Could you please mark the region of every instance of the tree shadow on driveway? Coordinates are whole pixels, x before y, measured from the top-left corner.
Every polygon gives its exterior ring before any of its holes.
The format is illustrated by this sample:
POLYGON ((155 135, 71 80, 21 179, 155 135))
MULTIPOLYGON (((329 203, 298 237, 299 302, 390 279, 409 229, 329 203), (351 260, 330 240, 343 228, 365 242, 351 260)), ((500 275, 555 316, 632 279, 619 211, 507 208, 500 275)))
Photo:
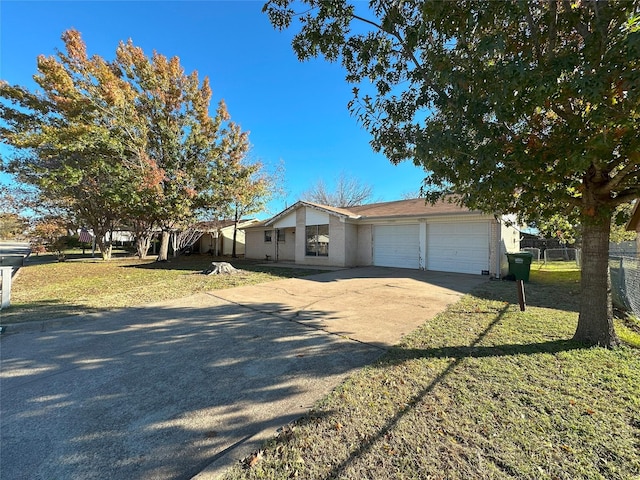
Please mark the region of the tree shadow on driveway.
MULTIPOLYGON (((227 449, 249 444, 254 435, 286 424, 306 412, 316 400, 341 382, 351 371, 378 358, 382 350, 266 313, 283 307, 266 303, 260 311, 232 304, 204 294, 193 298, 200 302, 157 306, 108 312, 91 322, 78 321, 46 331, 8 335, 1 338, 2 370, 0 377, 2 416, 0 469, 7 478, 190 478, 227 449)), ((332 312, 316 311, 316 316, 330 316, 332 312)))

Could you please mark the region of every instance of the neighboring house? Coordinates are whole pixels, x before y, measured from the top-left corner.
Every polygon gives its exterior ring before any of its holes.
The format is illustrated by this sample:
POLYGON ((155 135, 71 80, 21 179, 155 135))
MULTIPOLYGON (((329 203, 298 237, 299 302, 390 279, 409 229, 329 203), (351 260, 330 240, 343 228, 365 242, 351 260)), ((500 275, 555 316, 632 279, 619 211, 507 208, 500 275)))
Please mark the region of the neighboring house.
POLYGON ((636 204, 626 228, 627 231, 636 231, 638 234, 636 238, 637 246, 636 252, 640 252, 640 199, 636 200, 636 204))
MULTIPOLYGON (((197 243, 199 252, 212 254, 216 256, 232 256, 234 227, 234 220, 222 220, 210 222, 202 222, 197 225, 197 229, 203 233, 197 243)), ((243 219, 238 222, 238 227, 236 239, 236 255, 245 255, 245 233, 242 229, 260 222, 256 219, 243 219)))
POLYGON ((412 199, 344 208, 336 208, 301 200, 273 217, 245 228, 246 258, 261 259, 310 265, 343 266, 384 266, 499 276, 507 272, 508 265, 505 253, 519 250, 519 231, 508 224, 509 218, 472 211, 444 201, 434 205, 426 204, 424 199, 412 199))

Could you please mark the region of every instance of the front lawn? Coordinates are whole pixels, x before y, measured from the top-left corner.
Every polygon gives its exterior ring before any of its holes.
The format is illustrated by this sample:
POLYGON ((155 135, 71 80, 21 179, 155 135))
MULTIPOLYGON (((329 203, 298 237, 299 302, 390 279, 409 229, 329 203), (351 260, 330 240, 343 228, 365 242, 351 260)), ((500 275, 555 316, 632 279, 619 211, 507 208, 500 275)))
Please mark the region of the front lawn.
POLYGON ((79 259, 59 263, 50 261, 42 263, 43 258, 36 257, 20 270, 13 284, 10 307, 0 311, 0 323, 4 325, 18 322, 35 321, 124 307, 139 306, 147 303, 183 297, 199 292, 252 284, 283 278, 303 276, 320 272, 313 270, 258 266, 255 262, 225 259, 242 271, 236 275, 204 275, 200 273, 213 261, 209 256, 191 255, 159 263, 152 260, 116 259, 107 262, 97 259, 79 259))
POLYGON ((488 282, 406 338, 377 363, 362 370, 322 400, 306 417, 282 430, 253 460, 252 466, 239 465, 226 474, 226 480, 253 479, 509 479, 637 479, 640 475, 640 350, 625 346, 615 350, 585 348, 571 341, 577 319, 578 270, 535 269, 527 286, 527 312, 519 312, 514 282, 488 282))

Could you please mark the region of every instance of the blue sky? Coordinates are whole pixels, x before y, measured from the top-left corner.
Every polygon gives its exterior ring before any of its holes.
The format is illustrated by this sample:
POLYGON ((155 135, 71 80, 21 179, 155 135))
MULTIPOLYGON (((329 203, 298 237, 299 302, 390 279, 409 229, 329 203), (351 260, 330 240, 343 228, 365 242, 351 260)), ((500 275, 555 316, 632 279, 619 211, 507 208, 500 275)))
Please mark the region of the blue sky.
POLYGON ((375 196, 381 200, 396 200, 406 193, 418 190, 424 175, 422 170, 407 162, 395 167, 384 157, 373 152, 369 144, 370 136, 347 111, 346 105, 351 97, 352 86, 346 83, 342 66, 319 59, 300 63, 289 45, 293 32, 274 30, 261 10, 263 2, 238 0, 234 1, 23 1, 1 0, 0 5, 0 79, 36 89, 32 77, 36 70, 36 57, 40 54, 51 55, 63 47, 60 37, 64 29, 75 28, 81 32, 89 53, 112 59, 118 42, 130 38, 150 56, 154 49, 165 56, 178 56, 187 73, 197 69, 201 78, 208 75, 213 91, 212 111, 220 99, 224 99, 234 121, 250 132, 251 157, 274 167, 281 159, 285 164, 287 197, 270 204, 270 213, 274 213, 297 200, 300 194, 321 178, 330 186, 339 173, 343 172, 373 186, 375 196))

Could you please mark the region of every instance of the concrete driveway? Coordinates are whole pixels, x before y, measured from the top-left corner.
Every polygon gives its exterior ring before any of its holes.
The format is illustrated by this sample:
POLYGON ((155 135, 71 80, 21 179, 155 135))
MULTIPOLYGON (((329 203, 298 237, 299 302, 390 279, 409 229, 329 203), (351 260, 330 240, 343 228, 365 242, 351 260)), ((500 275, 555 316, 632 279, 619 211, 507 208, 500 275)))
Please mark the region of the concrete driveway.
POLYGON ((395 269, 359 268, 201 294, 174 301, 69 320, 44 322, 35 328, 10 327, 0 339, 0 470, 2 478, 129 479, 164 479, 215 478, 225 467, 246 456, 280 427, 297 418, 356 369, 373 361, 389 346, 486 278, 395 269))

